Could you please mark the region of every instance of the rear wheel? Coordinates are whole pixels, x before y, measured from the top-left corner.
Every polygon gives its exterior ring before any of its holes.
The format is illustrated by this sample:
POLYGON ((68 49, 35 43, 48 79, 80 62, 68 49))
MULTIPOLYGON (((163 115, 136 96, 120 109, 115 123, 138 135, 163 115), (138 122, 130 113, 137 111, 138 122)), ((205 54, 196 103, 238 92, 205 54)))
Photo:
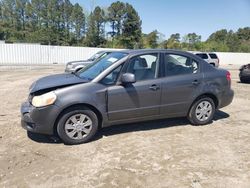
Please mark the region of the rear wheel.
POLYGON ((204 98, 201 98, 195 102, 194 103, 191 108, 189 112, 188 117, 189 121, 194 125, 203 125, 207 124, 211 122, 214 116, 215 110, 215 106, 214 102, 211 98, 207 97, 202 97, 204 98))
POLYGON ((89 141, 93 138, 96 133, 98 129, 98 119, 95 113, 91 110, 86 108, 86 109, 73 108, 68 110, 61 116, 61 117, 58 123, 57 130, 59 136, 63 141, 66 144, 78 144, 85 143, 89 141))

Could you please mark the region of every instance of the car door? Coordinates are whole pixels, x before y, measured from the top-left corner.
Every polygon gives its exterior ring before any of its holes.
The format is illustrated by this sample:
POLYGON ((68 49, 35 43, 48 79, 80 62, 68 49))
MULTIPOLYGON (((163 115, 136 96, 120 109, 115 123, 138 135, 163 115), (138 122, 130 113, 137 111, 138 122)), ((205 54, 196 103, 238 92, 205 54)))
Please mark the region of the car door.
POLYGON ((110 121, 119 121, 133 119, 141 119, 151 116, 159 115, 159 110, 161 90, 161 82, 158 78, 158 73, 159 55, 157 52, 152 54, 144 54, 132 57, 129 61, 125 72, 129 73, 133 73, 135 75, 136 81, 134 84, 124 85, 121 84, 112 86, 108 88, 107 100, 108 112, 108 117, 110 121))
POLYGON ((196 92, 200 91, 203 76, 200 70, 201 68, 198 62, 195 61, 191 58, 185 55, 169 53, 165 53, 164 56, 163 66, 164 70, 164 76, 162 80, 162 94, 161 107, 160 111, 161 115, 178 115, 182 116, 187 114, 189 107, 192 102, 194 97, 196 96, 196 92))

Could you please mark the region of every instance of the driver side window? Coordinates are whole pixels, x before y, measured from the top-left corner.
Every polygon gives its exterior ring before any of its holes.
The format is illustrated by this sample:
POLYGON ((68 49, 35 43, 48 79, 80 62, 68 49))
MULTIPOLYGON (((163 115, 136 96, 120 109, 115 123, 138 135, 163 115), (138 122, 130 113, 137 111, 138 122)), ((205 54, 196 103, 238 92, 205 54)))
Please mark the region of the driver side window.
POLYGON ((104 78, 102 79, 101 83, 107 85, 111 85, 115 84, 117 80, 122 67, 122 65, 119 66, 110 73, 104 78))
POLYGON ((128 67, 127 72, 135 75, 136 81, 141 81, 146 80, 153 79, 157 77, 158 61, 158 53, 154 53, 152 54, 145 54, 133 57, 132 59, 131 57, 128 67))

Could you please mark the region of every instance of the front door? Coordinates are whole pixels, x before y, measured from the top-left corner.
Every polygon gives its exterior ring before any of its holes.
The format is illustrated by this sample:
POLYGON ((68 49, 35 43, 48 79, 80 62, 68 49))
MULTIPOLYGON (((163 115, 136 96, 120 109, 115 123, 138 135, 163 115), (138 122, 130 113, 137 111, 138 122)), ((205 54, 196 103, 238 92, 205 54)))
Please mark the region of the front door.
POLYGON ((158 78, 158 73, 159 55, 157 52, 152 54, 145 54, 134 57, 130 59, 128 67, 126 72, 134 74, 136 79, 136 83, 124 86, 125 85, 118 85, 112 86, 108 88, 108 116, 110 121, 114 121, 145 118, 151 116, 159 115, 160 111, 161 91, 161 82, 158 78))

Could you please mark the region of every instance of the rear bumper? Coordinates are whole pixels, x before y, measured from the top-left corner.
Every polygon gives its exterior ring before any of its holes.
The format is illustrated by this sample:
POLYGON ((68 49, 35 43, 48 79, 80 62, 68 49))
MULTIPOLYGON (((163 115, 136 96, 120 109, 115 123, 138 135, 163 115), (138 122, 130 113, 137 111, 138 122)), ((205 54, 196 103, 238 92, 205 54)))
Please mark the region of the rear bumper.
POLYGON ((29 102, 24 102, 21 107, 21 126, 28 131, 38 133, 51 135, 54 134, 54 125, 56 118, 59 113, 59 110, 57 106, 53 105, 41 108, 36 108, 32 106, 29 102))
POLYGON ((231 88, 228 92, 224 93, 224 94, 221 98, 221 100, 218 106, 218 108, 222 108, 229 105, 233 101, 234 93, 234 92, 231 88))

